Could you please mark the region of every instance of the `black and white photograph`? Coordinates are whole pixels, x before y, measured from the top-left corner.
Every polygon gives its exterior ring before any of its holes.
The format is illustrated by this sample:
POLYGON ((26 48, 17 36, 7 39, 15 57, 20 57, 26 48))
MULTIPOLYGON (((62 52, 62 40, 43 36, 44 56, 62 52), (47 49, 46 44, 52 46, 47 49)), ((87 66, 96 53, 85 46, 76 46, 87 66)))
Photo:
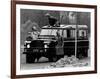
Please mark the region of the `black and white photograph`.
POLYGON ((90 48, 90 32, 91 34, 90 28, 91 24, 90 21, 91 15, 90 17, 90 12, 86 12, 68 11, 61 11, 43 10, 25 9, 20 9, 20 36, 21 34, 20 38, 21 42, 20 43, 21 63, 21 69, 37 69, 54 68, 73 67, 77 67, 90 66, 90 62, 91 58, 90 53, 91 55, 90 48))
POLYGON ((52 76, 66 75, 79 74, 83 74, 96 73, 96 57, 96 50, 96 36, 96 10, 96 6, 90 5, 80 5, 68 4, 52 3, 32 2, 23 2, 22 0, 22 4, 20 1, 13 5, 17 7, 13 8, 14 10, 12 17, 15 20, 12 20, 12 47, 12 53, 13 51, 12 55, 12 64, 13 70, 12 68, 12 73, 15 72, 17 78, 33 77, 52 76))

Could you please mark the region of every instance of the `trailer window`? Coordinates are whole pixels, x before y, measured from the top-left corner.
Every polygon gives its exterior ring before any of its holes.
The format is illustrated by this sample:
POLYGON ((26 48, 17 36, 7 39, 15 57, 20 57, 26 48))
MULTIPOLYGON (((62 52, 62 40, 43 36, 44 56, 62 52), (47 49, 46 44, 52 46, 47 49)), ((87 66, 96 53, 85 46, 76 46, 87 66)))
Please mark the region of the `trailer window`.
POLYGON ((78 35, 78 37, 87 37, 86 30, 79 30, 78 35))
POLYGON ((67 32, 67 37, 70 38, 70 29, 68 29, 67 32))

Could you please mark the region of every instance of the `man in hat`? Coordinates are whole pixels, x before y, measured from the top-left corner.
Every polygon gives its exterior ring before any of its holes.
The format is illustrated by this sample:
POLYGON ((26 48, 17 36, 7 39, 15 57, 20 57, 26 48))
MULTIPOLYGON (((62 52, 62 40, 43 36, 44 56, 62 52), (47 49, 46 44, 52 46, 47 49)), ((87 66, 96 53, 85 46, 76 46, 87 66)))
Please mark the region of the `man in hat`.
POLYGON ((39 33, 38 29, 34 26, 32 28, 32 32, 28 32, 30 33, 32 38, 34 39, 32 40, 37 40, 39 33))
POLYGON ((50 27, 53 26, 54 28, 57 22, 57 19, 49 14, 50 13, 48 13, 44 15, 48 18, 50 27))

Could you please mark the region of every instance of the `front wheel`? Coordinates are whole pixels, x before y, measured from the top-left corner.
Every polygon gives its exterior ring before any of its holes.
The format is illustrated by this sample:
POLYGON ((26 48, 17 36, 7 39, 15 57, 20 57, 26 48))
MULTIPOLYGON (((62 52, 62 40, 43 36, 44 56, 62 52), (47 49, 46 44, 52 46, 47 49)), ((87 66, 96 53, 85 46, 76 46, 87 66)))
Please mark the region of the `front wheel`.
POLYGON ((34 63, 35 62, 35 58, 33 54, 26 54, 26 63, 34 63))

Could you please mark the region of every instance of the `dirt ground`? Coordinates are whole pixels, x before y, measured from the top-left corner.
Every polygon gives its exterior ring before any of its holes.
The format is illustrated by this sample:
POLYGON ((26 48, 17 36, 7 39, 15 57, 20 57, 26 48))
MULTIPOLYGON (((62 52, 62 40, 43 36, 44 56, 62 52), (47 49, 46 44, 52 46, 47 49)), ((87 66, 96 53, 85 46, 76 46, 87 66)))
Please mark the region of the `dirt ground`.
MULTIPOLYGON (((77 62, 73 64, 68 64, 62 65, 62 63, 59 64, 59 62, 48 62, 48 58, 44 57, 42 57, 38 60, 40 61, 38 63, 36 59, 35 62, 35 63, 30 64, 26 63, 26 55, 21 53, 23 52, 23 50, 23 46, 20 48, 22 48, 21 51, 20 57, 21 55, 20 59, 21 57, 20 61, 21 59, 21 65, 20 66, 22 70, 36 69, 43 69, 52 68, 59 67, 57 68, 62 67, 77 67, 88 66, 92 65, 90 63, 90 57, 79 59, 78 62, 77 62)), ((61 63, 61 60, 60 61, 61 63)))
MULTIPOLYGON (((48 59, 44 57, 41 57, 39 61, 40 62, 36 62, 35 60, 35 63, 29 64, 25 63, 25 62, 21 64, 21 69, 23 70, 36 69, 43 69, 54 68, 56 67, 51 65, 53 65, 57 62, 48 62, 48 59)), ((66 67, 79 67, 86 66, 90 66, 90 58, 88 57, 89 58, 84 58, 79 60, 77 63, 73 64, 66 64, 65 66, 61 66, 57 64, 56 65, 57 68, 66 67)))

